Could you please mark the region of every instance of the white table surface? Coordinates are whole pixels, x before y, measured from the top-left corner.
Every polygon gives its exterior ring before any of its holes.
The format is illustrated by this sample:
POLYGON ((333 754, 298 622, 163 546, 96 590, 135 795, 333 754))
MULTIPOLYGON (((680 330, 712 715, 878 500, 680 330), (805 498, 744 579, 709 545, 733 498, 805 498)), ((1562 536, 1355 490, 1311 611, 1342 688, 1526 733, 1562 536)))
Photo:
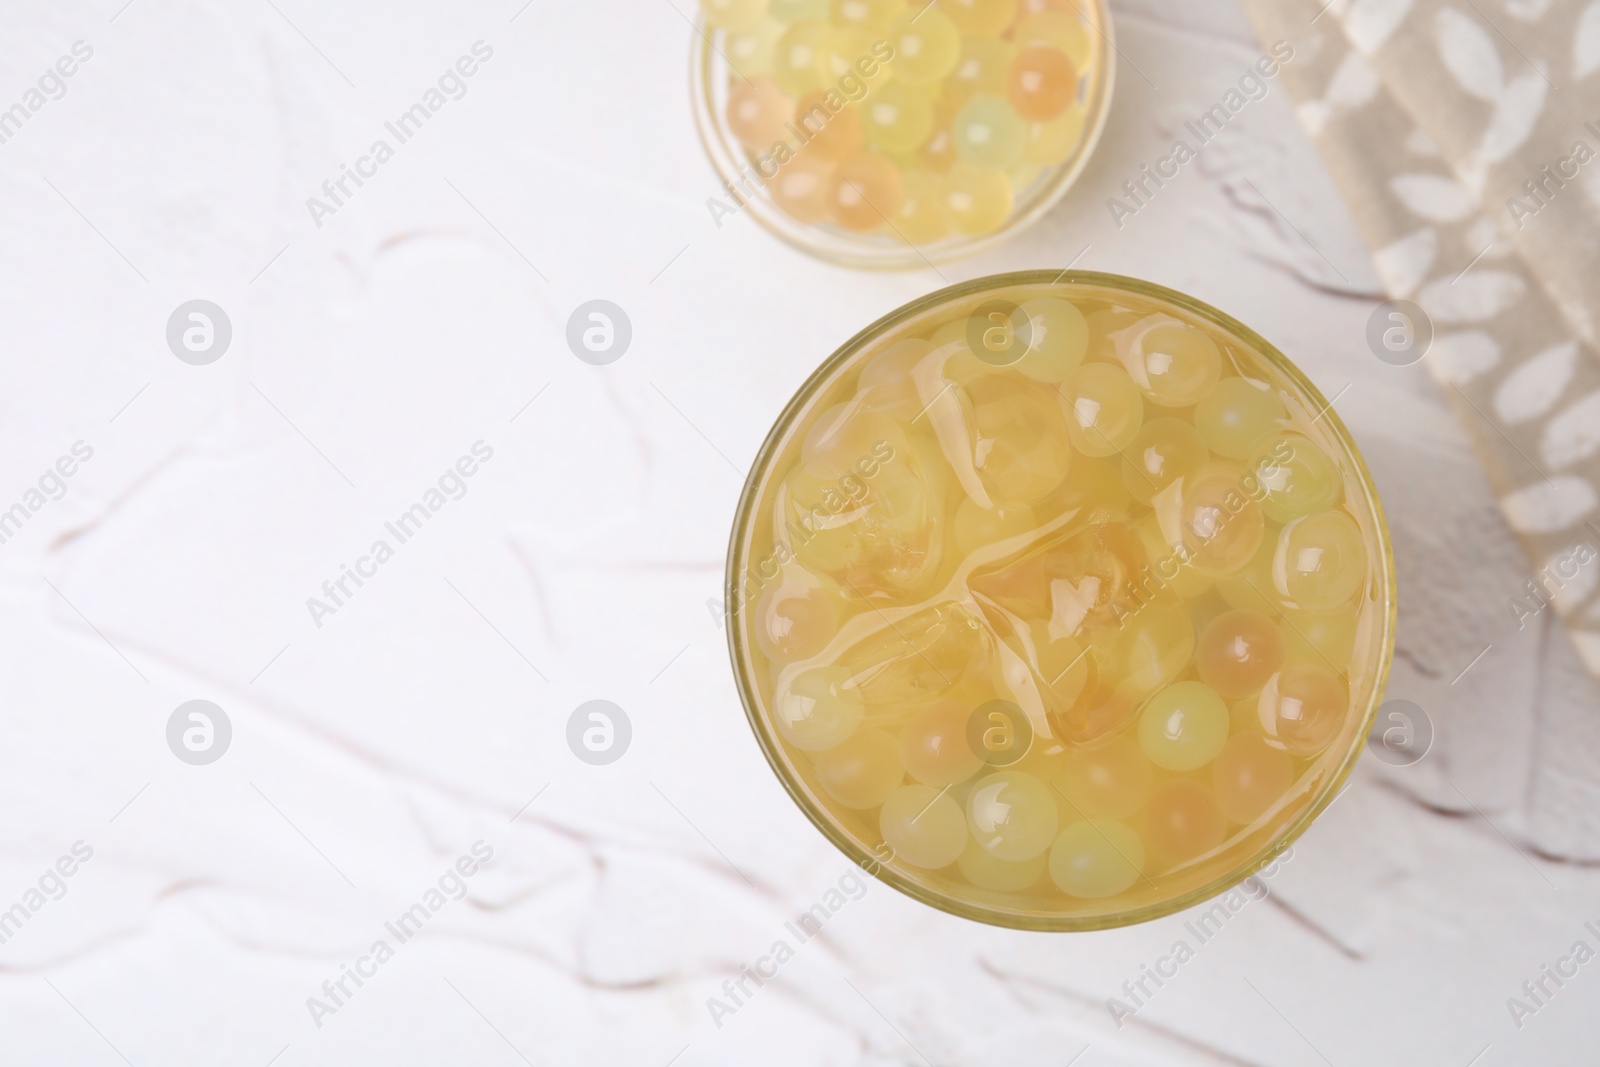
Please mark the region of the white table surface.
POLYGON ((0 508, 80 439, 95 455, 1 552, 0 910, 17 901, 78 840, 94 855, 0 950, 0 1061, 78 1065, 541 1064, 1435 1064, 1592 1063, 1600 963, 1590 964, 1519 1030, 1505 1004, 1600 919, 1595 693, 1550 614, 1518 633, 1503 602, 1532 574, 1426 370, 1382 366, 1361 340, 1379 283, 1282 85, 1254 105, 1120 232, 1103 202, 1261 51, 1232 0, 1116 2, 1122 64, 1111 127, 1077 190, 1029 235, 938 273, 856 274, 804 258, 741 217, 717 230, 703 203, 717 188, 692 129, 687 93, 688 0, 427 4, 27 0, 0 9, 0 108, 82 38, 95 56, 0 152, 0 508), (1397 539, 1404 607, 1392 693, 1427 708, 1439 739, 1420 765, 1390 769, 1370 759, 1272 883, 1120 1030, 1104 1002, 1184 936, 1186 915, 1101 935, 1043 936, 986 928, 927 909, 875 882, 720 1028, 705 1003, 851 868, 795 810, 762 760, 739 709, 713 599, 742 472, 784 401, 822 358, 868 321, 948 281, 1075 260, 1083 267, 1147 276, 1238 314, 1300 362, 1337 405, 1375 469, 1397 539), (455 100, 319 230, 304 203, 480 38, 495 54, 455 100), (479 439, 495 454, 452 502, 319 629, 304 604, 479 439), (306 1005, 480 839, 494 859, 320 1028, 306 1005), (630 352, 605 369, 579 363, 563 343, 567 314, 596 296, 624 306, 636 331, 630 352), (628 710, 633 747, 611 767, 582 765, 563 741, 571 709, 601 697, 628 710), (200 697, 225 708, 235 733, 225 757, 202 768, 175 759, 163 733, 175 706, 200 697), (168 314, 196 296, 227 309, 235 339, 214 365, 181 364, 164 343, 168 314))

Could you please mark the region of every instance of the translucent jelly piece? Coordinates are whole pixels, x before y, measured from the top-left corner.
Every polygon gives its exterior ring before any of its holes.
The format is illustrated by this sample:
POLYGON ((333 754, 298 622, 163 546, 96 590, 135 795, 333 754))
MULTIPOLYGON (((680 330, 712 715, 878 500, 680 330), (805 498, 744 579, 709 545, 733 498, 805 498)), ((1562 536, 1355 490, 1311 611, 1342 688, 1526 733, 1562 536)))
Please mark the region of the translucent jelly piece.
POLYGON ((1194 426, 1177 418, 1161 417, 1146 422, 1138 432, 1132 443, 1123 453, 1123 480, 1134 500, 1151 507, 1157 495, 1182 479, 1191 477, 1207 464, 1209 453, 1194 426))
POLYGON ((1120 460, 1091 458, 1080 455, 1075 457, 1063 490, 1062 508, 1089 523, 1105 523, 1127 518, 1132 505, 1131 498, 1121 477, 1120 460))
POLYGON ((961 159, 975 167, 986 170, 1004 170, 1020 160, 1027 141, 1027 127, 1024 121, 1004 98, 988 94, 978 94, 965 104, 955 118, 952 130, 956 152, 961 159))
MULTIPOLYGON (((1237 469, 1212 465, 1202 469, 1184 483, 1179 494, 1177 515, 1183 545, 1188 549, 1189 561, 1201 572, 1216 578, 1230 577, 1244 571, 1260 547, 1264 536, 1265 522, 1259 505, 1246 492, 1237 469)), ((1157 513, 1164 518, 1163 509, 1158 506, 1157 513)))
POLYGON ((1335 612, 1350 605, 1365 582, 1367 575, 1367 555, 1360 528, 1352 517, 1340 510, 1292 520, 1279 534, 1273 564, 1274 583, 1288 605, 1312 612, 1335 612))
POLYGON ((1106 457, 1118 454, 1132 445, 1143 423, 1144 411, 1142 399, 1131 379, 1121 367, 1106 363, 1089 363, 1072 370, 1065 378, 1061 391, 1070 439, 1075 449, 1090 457, 1106 457))
POLYGON ((829 199, 832 217, 841 227, 858 232, 866 232, 886 226, 888 219, 898 212, 904 196, 904 177, 898 166, 885 156, 865 151, 841 163, 835 173, 829 199))
POLYGON ((1007 99, 1020 117, 1032 122, 1046 122, 1062 114, 1077 96, 1077 72, 1067 55, 1053 46, 1035 43, 1024 47, 1012 61, 1008 70, 1006 88, 1007 99))
POLYGON ((932 702, 950 692, 971 671, 982 669, 989 657, 988 635, 981 623, 958 603, 950 602, 915 613, 881 629, 852 647, 840 659, 840 667, 852 678, 857 692, 870 708, 896 712, 932 702))
POLYGON ((1265 383, 1242 377, 1224 378, 1197 404, 1194 415, 1195 426, 1213 453, 1234 459, 1246 459, 1257 442, 1281 429, 1287 417, 1286 407, 1275 391, 1265 383))
POLYGON ((1134 739, 1120 735, 1104 745, 1092 748, 1077 747, 1068 752, 1058 781, 1076 814, 1087 817, 1128 818, 1143 808, 1149 796, 1153 780, 1153 766, 1134 739))
POLYGON ((1049 619, 1058 635, 1072 635, 1084 628, 1110 628, 1135 610, 1137 599, 1136 583, 1145 560, 1136 531, 1123 522, 1097 524, 1069 537, 1053 541, 1025 557, 992 572, 973 575, 969 585, 981 604, 987 601, 1020 618, 1049 619))
POLYGON ((1033 505, 1051 492, 1067 474, 1071 457, 1066 429, 1054 391, 1013 374, 993 373, 977 377, 965 386, 970 403, 975 468, 995 501, 1033 505))
POLYGON ((1090 819, 1068 827, 1059 834, 1049 852, 1049 869, 1052 880, 1065 894, 1082 899, 1102 899, 1123 892, 1140 879, 1145 862, 1145 848, 1140 836, 1124 822, 1106 819, 1090 819))
POLYGON ((907 424, 918 417, 922 409, 913 375, 913 369, 933 351, 930 341, 918 338, 903 338, 891 344, 869 360, 863 368, 857 382, 860 410, 865 413, 884 414, 907 424))
POLYGON ((1349 710, 1348 691, 1343 681, 1324 666, 1306 663, 1292 664, 1269 682, 1257 701, 1258 713, 1264 735, 1269 743, 1298 757, 1311 757, 1326 749, 1344 726, 1349 710))
POLYGON ((968 731, 974 709, 958 702, 944 701, 916 713, 901 730, 899 741, 901 758, 907 772, 920 783, 942 789, 966 781, 984 766, 983 760, 974 752, 968 738, 968 731))
POLYGON ((763 652, 777 663, 788 663, 808 659, 820 652, 838 631, 843 598, 832 584, 791 567, 786 569, 785 580, 765 592, 755 605, 754 633, 763 652))
POLYGON ((1258 733, 1244 732, 1232 736, 1214 761, 1212 779, 1217 802, 1224 815, 1232 822, 1247 824, 1262 816, 1288 792, 1294 781, 1293 761, 1284 751, 1271 747, 1258 733))
POLYGON ((1018 5, 1016 0, 944 0, 941 7, 963 34, 997 35, 1009 27, 1015 18, 1018 5))
POLYGON ((1058 736, 1075 743, 1093 742, 1122 728, 1132 720, 1145 700, 1180 674, 1189 661, 1194 645, 1193 629, 1184 611, 1150 604, 1139 609, 1118 628, 1092 634, 1091 653, 1095 666, 1080 698, 1069 707, 1055 706, 1048 708, 1049 720, 1058 736))
POLYGON ((1143 837, 1152 858, 1163 865, 1178 865, 1205 855, 1221 845, 1226 834, 1226 819, 1212 790, 1193 779, 1179 778, 1162 784, 1155 789, 1142 821, 1143 837))
POLYGON ((1033 530, 1037 521, 1034 511, 1025 505, 1001 504, 985 508, 970 498, 964 497, 958 506, 953 525, 953 533, 956 548, 964 557, 995 543, 1019 538, 1033 530))
POLYGON ((814 764, 819 782, 830 797, 848 809, 866 810, 879 807, 901 784, 905 773, 897 739, 886 731, 864 726, 838 745, 817 755, 814 764))
POLYGON ((1000 859, 970 839, 958 860, 958 868, 968 881, 981 888, 1005 892, 1015 892, 1027 889, 1039 881, 1045 870, 1047 859, 1043 853, 1023 861, 1011 861, 1000 859))
POLYGON ((1142 750, 1156 766, 1173 771, 1190 771, 1208 764, 1221 749, 1231 731, 1228 707, 1215 691, 1205 684, 1194 681, 1182 681, 1166 687, 1153 696, 1141 714, 1139 726, 1139 740, 1142 750))
POLYGON ((1260 440, 1252 449, 1247 461, 1259 488, 1252 494, 1259 497, 1264 514, 1275 523, 1286 523, 1294 518, 1316 513, 1333 507, 1342 497, 1343 481, 1339 471, 1324 452, 1302 434, 1285 433, 1260 440))
POLYGON ((896 81, 911 85, 930 86, 940 82, 955 69, 961 58, 962 35, 956 24, 937 8, 901 13, 887 31, 887 40, 894 46, 896 53, 890 68, 896 81))
POLYGON ((1285 663, 1286 643, 1276 622, 1262 613, 1246 610, 1232 610, 1217 616, 1202 631, 1197 645, 1196 666, 1201 679, 1227 701, 1258 694, 1285 663))
POLYGON ((913 589, 938 567, 941 542, 935 517, 943 512, 943 493, 937 473, 895 420, 845 404, 824 414, 808 436, 800 465, 786 478, 782 529, 803 567, 836 580, 847 595, 913 589))
POLYGON ((946 867, 957 860, 966 846, 968 839, 965 815, 955 800, 926 785, 914 784, 899 787, 885 800, 880 811, 879 826, 885 840, 899 860, 916 867, 934 869, 946 867))
POLYGON ((973 840, 997 858, 1016 862, 1042 855, 1055 839, 1058 825, 1057 803, 1051 789, 1034 776, 1025 772, 1008 770, 988 775, 978 780, 968 794, 966 805, 968 828, 973 840))
POLYGON ((754 151, 767 151, 776 142, 787 136, 786 125, 794 115, 794 101, 782 91, 770 77, 759 75, 739 83, 730 90, 728 104, 728 126, 744 145, 754 151))
POLYGON ((807 669, 797 673, 780 690, 774 702, 774 719, 785 740, 803 751, 820 752, 840 744, 854 732, 862 720, 864 709, 859 690, 854 687, 849 672, 837 667, 807 669))

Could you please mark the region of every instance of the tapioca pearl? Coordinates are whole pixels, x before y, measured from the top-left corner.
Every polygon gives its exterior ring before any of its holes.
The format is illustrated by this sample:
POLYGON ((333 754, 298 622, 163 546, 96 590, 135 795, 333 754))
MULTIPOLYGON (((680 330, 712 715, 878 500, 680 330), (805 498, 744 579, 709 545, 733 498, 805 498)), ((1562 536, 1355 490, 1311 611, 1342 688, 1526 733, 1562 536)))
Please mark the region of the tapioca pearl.
POLYGON ((983 94, 999 96, 1004 94, 1006 74, 1016 49, 1009 42, 993 37, 974 36, 963 39, 961 55, 955 67, 942 84, 942 98, 952 102, 956 110, 977 95, 983 94))
POLYGON ((1019 51, 1007 70, 1006 97, 1019 116, 1030 122, 1046 122, 1060 116, 1075 99, 1077 92, 1077 73, 1070 59, 1060 49, 1044 44, 1030 44, 1019 51))
POLYGON ((893 231, 910 245, 923 247, 934 244, 948 236, 951 229, 946 208, 946 184, 941 175, 918 169, 904 170, 905 192, 900 208, 891 220, 893 231))
POLYGON ((729 34, 724 43, 724 51, 731 67, 747 78, 770 74, 777 45, 785 26, 771 20, 763 20, 750 30, 729 34))
POLYGON ((1152 858, 1165 865, 1178 865, 1201 857, 1219 847, 1226 836, 1226 818, 1213 791, 1201 783, 1185 777, 1165 782, 1155 788, 1141 822, 1144 841, 1152 858))
POLYGON ((743 31, 752 29, 765 19, 767 6, 764 0, 700 0, 700 7, 711 26, 730 31, 743 31))
POLYGON ((1353 604, 1349 610, 1326 614, 1317 614, 1295 609, 1285 610, 1281 622, 1287 650, 1286 660, 1290 663, 1313 663, 1335 670, 1346 670, 1353 660, 1358 628, 1359 614, 1353 604))
POLYGON ((1066 415, 1069 437, 1075 449, 1087 456, 1106 457, 1116 455, 1132 445, 1143 423, 1143 403, 1137 388, 1121 366, 1102 363, 1086 363, 1068 372, 1060 390, 1066 415))
POLYGON ((1019 308, 1028 320, 1028 346, 1022 358, 1016 365, 1016 370, 1035 380, 1054 384, 1061 382, 1082 363, 1087 344, 1087 325, 1081 312, 1070 302, 1055 297, 1040 297, 1023 302, 1019 308))
POLYGON ((1012 37, 1019 46, 1026 47, 1032 44, 1047 44, 1061 51, 1078 71, 1084 71, 1093 57, 1095 31, 1083 23, 1075 13, 1068 13, 1057 10, 1031 14, 1019 20, 1012 37))
POLYGON ((1158 604, 1151 604, 1137 610, 1131 619, 1127 619, 1111 645, 1118 669, 1107 671, 1107 676, 1119 680, 1119 688, 1138 697, 1149 695, 1176 678, 1188 664, 1193 654, 1195 640, 1191 622, 1184 611, 1158 604))
POLYGON ((755 152, 764 152, 787 136, 786 124, 794 117, 795 102, 784 93, 770 77, 759 75, 733 86, 729 94, 727 114, 729 128, 744 146, 755 152))
POLYGON ((1194 567, 1216 579, 1239 575, 1248 565, 1264 540, 1265 521, 1258 504, 1244 492, 1238 470, 1213 464, 1184 481, 1178 501, 1180 534, 1194 567))
POLYGON ((1064 767, 1057 780, 1070 803, 1072 813, 1083 817, 1128 818, 1140 810, 1148 800, 1154 777, 1153 765, 1133 739, 1125 734, 1097 747, 1073 749, 1067 753, 1064 767))
POLYGON ((825 20, 828 16, 828 7, 827 0, 770 0, 768 9, 771 17, 778 22, 786 24, 804 20, 825 20))
POLYGON ((1295 776, 1293 761, 1287 753, 1269 746, 1258 732, 1242 732, 1231 737, 1214 762, 1212 772, 1213 789, 1219 808, 1232 823, 1249 824, 1265 814, 1288 793, 1294 782, 1295 776))
POLYGON ((1180 480, 1197 474, 1208 462, 1209 452, 1193 425, 1173 417, 1158 417, 1143 424, 1130 444, 1122 450, 1124 483, 1133 499, 1148 507, 1159 493, 1180 480))
MULTIPOLYGON (((816 415, 801 442, 800 459, 805 468, 818 478, 838 481, 851 473, 873 476, 905 436, 902 426, 887 415, 870 411, 858 400, 851 400, 828 407, 816 415)), ((850 497, 853 485, 847 483, 839 485, 839 492, 850 497)), ((824 500, 831 510, 841 510, 835 502, 824 500)))
POLYGON ((968 841, 965 815, 956 800, 927 785, 913 784, 899 787, 883 802, 879 818, 880 832, 898 860, 912 866, 927 869, 938 869, 948 866, 959 858, 968 841))
POLYGON ((1130 888, 1140 879, 1146 861, 1144 844, 1139 835, 1124 822, 1108 819, 1090 819, 1070 825, 1058 835, 1050 850, 1048 865, 1052 881, 1067 895, 1082 899, 1102 899, 1114 896, 1130 888))
POLYGON ((1217 581, 1217 589, 1223 600, 1232 607, 1257 611, 1269 615, 1278 615, 1284 608, 1277 595, 1273 577, 1273 563, 1277 534, 1275 529, 1268 527, 1265 531, 1261 542, 1251 560, 1239 574, 1217 581))
POLYGON ((1343 511, 1330 511, 1290 521, 1279 534, 1274 561, 1274 580, 1277 589, 1289 606, 1311 612, 1336 612, 1348 607, 1366 581, 1368 561, 1361 530, 1353 518, 1343 511))
POLYGON ((1089 328, 1089 342, 1087 360, 1113 363, 1121 368, 1122 362, 1118 354, 1118 341, 1125 331, 1136 325, 1144 317, 1138 313, 1116 308, 1103 308, 1092 312, 1085 317, 1089 328))
POLYGON ((987 775, 976 782, 966 798, 966 810, 969 835, 984 849, 998 858, 1015 862, 1041 855, 1049 848, 1057 834, 1059 817, 1055 798, 1048 786, 1031 774, 1009 770, 987 775))
POLYGON ((956 549, 966 556, 995 543, 1021 537, 1036 528, 1035 512, 1024 504, 993 504, 987 508, 964 496, 957 508, 953 525, 953 532, 956 549))
POLYGON ((888 219, 898 211, 904 196, 904 176, 892 161, 879 154, 861 153, 841 164, 835 173, 830 198, 831 213, 835 221, 846 229, 858 232, 867 232, 884 227, 888 219))
POLYGON ((1182 408, 1194 405, 1215 387, 1221 375, 1221 353, 1215 342, 1199 329, 1181 324, 1166 324, 1144 330, 1123 354, 1130 375, 1145 397, 1159 407, 1182 408))
POLYGON ((1260 734, 1262 728, 1260 720, 1258 695, 1235 701, 1229 705, 1230 719, 1230 736, 1242 733, 1252 733, 1260 734))
POLYGON ((1283 433, 1257 441, 1247 457, 1247 476, 1266 516, 1276 523, 1286 523, 1295 518, 1323 511, 1338 503, 1343 494, 1343 477, 1326 453, 1300 433, 1283 433))
POLYGON ((972 427, 975 432, 974 465, 987 488, 1001 501, 1033 505, 1057 487, 1070 469, 1071 452, 1060 410, 1051 390, 1007 373, 993 373, 970 381, 966 388, 972 403, 972 427))
POLYGON ((838 163, 858 153, 867 143, 860 109, 847 105, 835 110, 829 106, 829 95, 821 91, 813 91, 802 96, 795 104, 793 121, 795 128, 807 139, 800 149, 798 158, 810 157, 831 163, 838 163))
POLYGON ((875 151, 886 154, 902 155, 913 152, 926 142, 934 129, 934 109, 932 101, 916 87, 909 87, 896 82, 882 87, 860 106, 861 122, 868 143, 875 151))
POLYGON ((954 70, 960 59, 962 43, 961 34, 952 20, 935 8, 915 12, 904 12, 896 18, 887 31, 887 40, 896 50, 890 66, 895 81, 918 86, 935 86, 954 70))
POLYGON ((784 739, 799 749, 810 752, 821 752, 840 744, 859 726, 864 713, 863 703, 848 671, 838 667, 823 667, 799 671, 778 694, 774 704, 774 719, 784 739))
POLYGON ((901 729, 899 739, 901 757, 908 773, 920 783, 938 788, 949 786, 969 779, 983 767, 983 761, 973 751, 968 738, 968 728, 973 709, 956 702, 943 702, 916 713, 901 729))
POLYGON ((1027 162, 1019 162, 1008 168, 1005 172, 1014 189, 1025 193, 1030 190, 1043 172, 1043 168, 1027 162))
POLYGON ((1267 383, 1238 376, 1221 379, 1197 405, 1194 414, 1194 423, 1211 451, 1225 457, 1242 460, 1249 457, 1254 446, 1265 437, 1280 431, 1287 418, 1287 409, 1275 391, 1267 383))
POLYGON ((768 184, 767 189, 777 206, 801 223, 816 223, 825 219, 829 212, 829 195, 833 186, 834 164, 804 152, 780 168, 776 177, 768 184))
POLYGON ((951 127, 960 105, 945 97, 934 100, 934 128, 927 141, 915 155, 910 167, 923 169, 942 176, 948 173, 958 160, 956 153, 951 127))
POLYGON ((998 35, 1010 26, 1016 17, 1017 0, 942 0, 941 7, 962 33, 968 35, 998 35))
POLYGON ((1306 663, 1291 664, 1270 681, 1257 700, 1257 707, 1263 733, 1268 743, 1298 757, 1314 756, 1325 750, 1346 724, 1349 710, 1348 690, 1342 680, 1324 666, 1306 663))
POLYGON ((1164 533, 1155 514, 1148 513, 1136 523, 1148 561, 1148 576, 1141 579, 1154 587, 1151 596, 1167 590, 1178 599, 1189 600, 1200 596, 1213 587, 1215 580, 1188 562, 1188 552, 1182 545, 1181 536, 1175 544, 1164 533))
POLYGON ((1201 631, 1196 650, 1196 666, 1201 679, 1227 701, 1257 694, 1282 669, 1286 658, 1286 643, 1275 620, 1259 612, 1234 609, 1218 615, 1201 631))
POLYGON ((851 28, 874 32, 881 35, 907 7, 905 0, 829 0, 829 16, 834 25, 841 28, 851 28))
POLYGON ((1185 681, 1172 684, 1156 693, 1141 712, 1138 733, 1140 745, 1146 755, 1156 766, 1173 771, 1189 771, 1203 766, 1215 758, 1229 735, 1230 719, 1227 707, 1215 690, 1201 682, 1185 681))
POLYGON ((947 213, 956 232, 969 236, 982 236, 1000 229, 1010 217, 1013 209, 1012 186, 1004 173, 992 170, 983 170, 961 161, 952 166, 946 177, 947 186, 946 199, 947 213))
POLYGON ((863 69, 872 69, 877 62, 874 49, 884 38, 880 32, 853 27, 836 27, 824 52, 822 62, 824 75, 830 88, 835 88, 859 99, 862 95, 874 93, 888 81, 880 68, 870 79, 862 75, 863 69))
POLYGON ((1011 861, 999 859, 970 839, 958 860, 958 869, 969 882, 980 888, 1002 892, 1017 892, 1028 889, 1040 881, 1048 864, 1044 852, 1027 860, 1011 861))
POLYGON ((761 649, 775 662, 788 663, 809 659, 821 651, 837 632, 839 626, 838 601, 817 584, 786 582, 764 593, 756 605, 755 634, 761 649))
POLYGON ((833 39, 833 29, 825 22, 817 20, 806 20, 793 23, 781 36, 774 49, 772 64, 772 76, 782 90, 793 98, 816 90, 824 89, 829 80, 825 70, 824 59, 833 39))
POLYGON ((1085 121, 1085 111, 1080 107, 1072 106, 1057 117, 1045 122, 1031 122, 1028 127, 1027 141, 1023 156, 1024 161, 1045 166, 1057 164, 1067 159, 1081 143, 1085 121))
POLYGON ((1020 160, 1027 141, 1027 125, 1005 99, 997 95, 979 94, 967 102, 956 115, 952 128, 956 152, 962 160, 977 168, 991 170, 1004 170, 1020 160))
POLYGON ((879 807, 902 783, 905 774, 896 738, 884 730, 863 726, 840 744, 816 755, 814 765, 818 780, 827 794, 844 807, 856 810, 867 810, 879 807))

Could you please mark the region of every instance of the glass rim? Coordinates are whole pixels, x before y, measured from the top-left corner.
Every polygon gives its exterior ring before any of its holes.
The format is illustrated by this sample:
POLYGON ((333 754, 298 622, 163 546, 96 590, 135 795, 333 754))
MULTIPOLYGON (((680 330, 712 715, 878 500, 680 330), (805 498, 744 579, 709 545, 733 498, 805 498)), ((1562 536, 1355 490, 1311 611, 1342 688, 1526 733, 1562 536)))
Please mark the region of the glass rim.
MULTIPOLYGON (((1031 194, 1026 207, 1014 211, 1002 227, 991 233, 973 237, 945 238, 930 246, 884 245, 880 250, 863 243, 858 246, 843 237, 828 245, 817 239, 816 225, 794 221, 763 197, 764 189, 753 197, 739 197, 740 211, 748 210, 761 228, 802 252, 841 266, 882 271, 909 270, 945 263, 992 248, 1035 224, 1059 202, 1087 168, 1106 126, 1114 90, 1118 54, 1109 0, 1083 0, 1095 10, 1102 43, 1102 60, 1098 74, 1092 81, 1080 140, 1070 157, 1041 171, 1051 177, 1031 194)), ((697 14, 690 56, 690 93, 695 127, 706 156, 719 180, 731 185, 742 177, 735 162, 742 159, 741 150, 726 139, 712 104, 713 68, 719 58, 727 62, 711 44, 713 29, 702 14, 697 14)))
POLYGON ((1322 393, 1286 355, 1244 324, 1197 298, 1142 279, 1097 271, 1036 269, 985 276, 937 290, 891 311, 852 336, 809 375, 782 410, 754 458, 737 505, 730 540, 723 593, 729 651, 742 706, 766 760, 790 797, 816 828, 858 867, 913 899, 958 917, 991 925, 1040 932, 1086 931, 1130 926, 1179 912, 1225 893, 1265 867, 1293 845, 1338 796, 1366 746, 1382 700, 1392 664, 1398 605, 1394 555, 1389 530, 1372 476, 1351 434, 1322 393), (779 740, 759 712, 751 671, 745 667, 749 651, 737 621, 742 549, 770 463, 799 414, 838 369, 865 346, 902 323, 942 305, 1002 287, 1089 285, 1167 302, 1232 335, 1289 380, 1315 407, 1352 463, 1352 473, 1363 490, 1363 508, 1371 522, 1382 563, 1380 655, 1367 708, 1345 754, 1307 807, 1234 869, 1173 898, 1119 912, 1087 916, 1044 916, 964 900, 928 887, 888 865, 839 826, 802 791, 783 761, 779 740))

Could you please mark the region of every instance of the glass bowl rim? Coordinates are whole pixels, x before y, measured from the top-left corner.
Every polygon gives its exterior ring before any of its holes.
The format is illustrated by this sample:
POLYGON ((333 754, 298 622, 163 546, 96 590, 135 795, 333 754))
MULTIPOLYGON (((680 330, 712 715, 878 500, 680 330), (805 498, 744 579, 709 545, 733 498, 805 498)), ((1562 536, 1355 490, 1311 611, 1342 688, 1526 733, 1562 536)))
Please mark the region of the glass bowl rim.
MULTIPOLYGON (((780 209, 757 203, 759 196, 744 198, 740 210, 747 209, 760 227, 786 244, 816 258, 842 266, 881 271, 912 270, 948 262, 985 251, 1031 227, 1058 204, 1088 166, 1107 125, 1116 80, 1118 52, 1109 0, 1084 0, 1095 7, 1100 17, 1103 49, 1100 73, 1094 81, 1093 99, 1085 117, 1081 142, 1073 157, 1054 166, 1055 174, 1034 196, 1034 203, 1025 211, 1013 215, 1004 226, 994 232, 927 249, 911 245, 877 254, 864 249, 833 248, 805 239, 811 224, 798 224, 792 234, 768 215, 780 209)), ((739 176, 729 171, 728 160, 735 150, 722 139, 711 105, 711 68, 715 52, 710 35, 715 31, 700 12, 693 23, 696 33, 690 49, 690 96, 695 128, 706 158, 718 180, 732 184, 739 176)))
POLYGON ((983 276, 934 291, 889 312, 852 336, 808 376, 779 414, 753 460, 737 505, 726 562, 724 611, 733 670, 744 712, 768 763, 790 798, 822 835, 857 866, 912 899, 961 918, 1002 927, 1039 932, 1087 931, 1129 926, 1170 915, 1225 893, 1262 869, 1287 850, 1337 798, 1368 742, 1392 667, 1398 600, 1392 541, 1373 477, 1351 434, 1322 393, 1286 355, 1244 324, 1197 298, 1143 279, 1097 271, 1036 269, 983 276), (1052 916, 1006 911, 936 891, 889 867, 873 851, 850 836, 803 793, 784 764, 779 740, 760 715, 752 678, 743 665, 747 651, 738 618, 741 551, 769 463, 801 410, 836 371, 867 344, 905 322, 932 309, 996 288, 1039 286, 1094 286, 1169 303, 1231 335, 1289 380, 1328 422, 1330 431, 1352 462, 1352 472, 1361 487, 1382 563, 1380 655, 1368 707, 1344 757, 1303 812, 1237 867, 1181 895, 1126 911, 1092 916, 1052 916))

